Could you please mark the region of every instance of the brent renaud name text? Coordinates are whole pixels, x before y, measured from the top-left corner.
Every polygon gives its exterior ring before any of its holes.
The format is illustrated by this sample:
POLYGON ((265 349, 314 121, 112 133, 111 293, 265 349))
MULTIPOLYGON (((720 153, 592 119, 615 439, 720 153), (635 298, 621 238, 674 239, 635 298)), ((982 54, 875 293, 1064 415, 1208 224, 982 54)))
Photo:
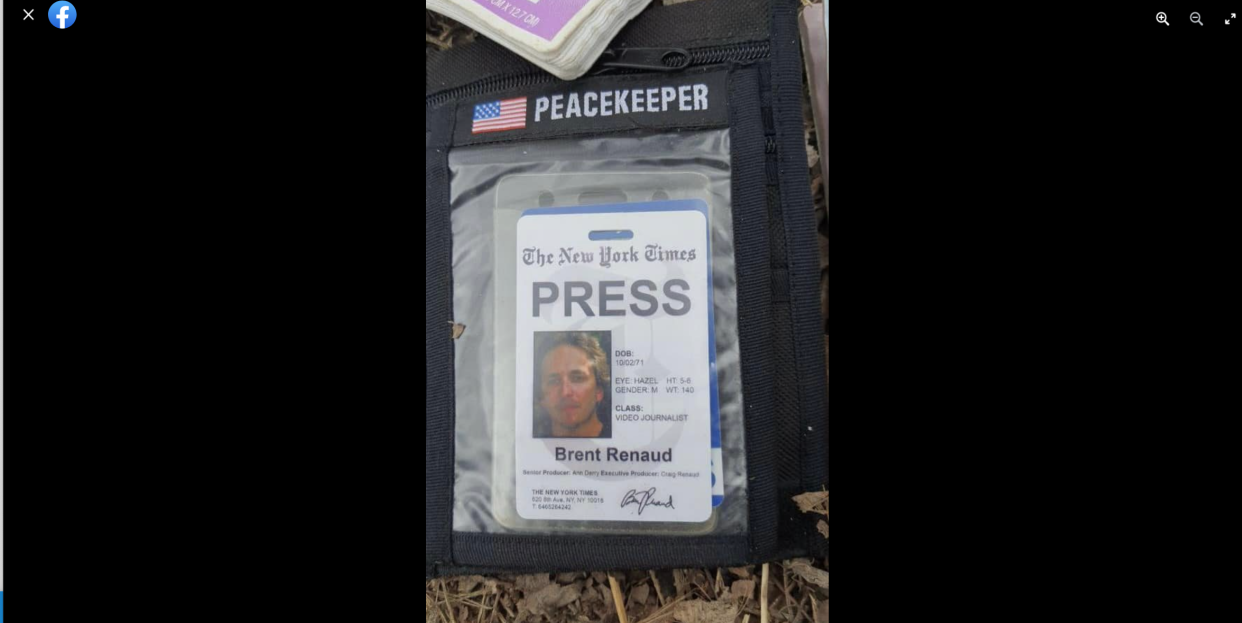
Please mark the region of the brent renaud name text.
POLYGON ((561 447, 555 447, 555 461, 598 461, 605 460, 611 462, 673 462, 673 453, 671 448, 664 451, 623 451, 610 447, 606 449, 606 455, 601 451, 605 449, 598 448, 591 450, 571 450, 561 447), (605 457, 601 459, 601 453, 605 457))

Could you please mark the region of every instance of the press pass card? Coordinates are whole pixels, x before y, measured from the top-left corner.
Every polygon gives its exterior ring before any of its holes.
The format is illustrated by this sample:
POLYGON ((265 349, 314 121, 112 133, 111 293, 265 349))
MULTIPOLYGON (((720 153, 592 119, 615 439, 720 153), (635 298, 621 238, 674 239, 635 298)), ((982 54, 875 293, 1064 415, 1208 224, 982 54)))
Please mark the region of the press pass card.
POLYGON ((515 407, 516 509, 526 519, 658 522, 705 522, 722 496, 708 213, 705 201, 681 200, 526 210, 518 220, 516 231, 516 403, 515 407))

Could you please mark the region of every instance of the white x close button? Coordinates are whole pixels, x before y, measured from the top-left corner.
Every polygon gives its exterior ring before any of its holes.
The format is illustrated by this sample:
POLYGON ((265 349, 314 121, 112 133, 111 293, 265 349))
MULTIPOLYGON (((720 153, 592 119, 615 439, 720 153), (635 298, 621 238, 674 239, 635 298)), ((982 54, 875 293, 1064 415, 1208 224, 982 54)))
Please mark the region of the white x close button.
POLYGON ((32 14, 34 10, 27 10, 23 9, 24 13, 25 11, 25 16, 22 21, 24 21, 27 19, 31 19, 29 20, 34 21, 32 14))

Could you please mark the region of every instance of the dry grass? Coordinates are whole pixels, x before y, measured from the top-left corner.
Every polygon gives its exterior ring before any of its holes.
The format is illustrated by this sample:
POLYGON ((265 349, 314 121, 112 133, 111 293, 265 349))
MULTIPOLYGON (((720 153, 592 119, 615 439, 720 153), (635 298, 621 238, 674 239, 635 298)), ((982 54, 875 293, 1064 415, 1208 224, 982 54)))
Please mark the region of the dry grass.
POLYGON ((606 623, 736 623, 741 622, 824 623, 828 622, 828 575, 821 560, 795 559, 775 563, 732 568, 702 568, 604 573, 598 572, 517 575, 449 577, 426 582, 426 622, 443 623, 601 622, 606 623))
MULTIPOLYGON (((578 572, 574 573, 449 577, 426 582, 426 621, 438 623, 586 623, 749 623, 753 617, 757 623, 827 623, 829 619, 829 575, 826 559, 796 558, 775 563, 728 568, 701 568, 615 572, 578 572)), ((806 493, 793 498, 803 513, 823 514, 819 524, 827 539, 828 491, 806 493)))
MULTIPOLYGON (((604 573, 599 571, 578 573, 449 577, 426 582, 426 621, 456 623, 586 622, 621 623, 827 623, 829 602, 827 559, 793 559, 775 563, 731 568, 702 568, 604 573)), ((804 87, 804 116, 808 163, 820 241, 821 263, 821 308, 824 318, 824 339, 827 344, 827 296, 828 290, 827 195, 818 161, 820 151, 804 87)), ((427 10, 426 50, 445 49, 472 41, 478 34, 457 22, 427 10)), ((828 491, 807 493, 794 498, 803 512, 823 515, 816 528, 828 538, 828 491)), ((672 4, 694 0, 653 0, 653 4, 672 4)), ((801 0, 805 6, 821 0, 801 0)))

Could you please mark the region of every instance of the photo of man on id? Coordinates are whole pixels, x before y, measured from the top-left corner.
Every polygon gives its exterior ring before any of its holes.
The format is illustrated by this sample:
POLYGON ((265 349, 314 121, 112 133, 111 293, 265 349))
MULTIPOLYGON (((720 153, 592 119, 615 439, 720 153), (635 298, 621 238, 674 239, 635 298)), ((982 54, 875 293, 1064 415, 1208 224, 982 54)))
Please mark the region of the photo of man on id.
POLYGON ((604 331, 582 332, 566 331, 562 332, 535 332, 534 389, 534 404, 533 434, 534 438, 612 438, 610 370, 610 332, 604 331))

